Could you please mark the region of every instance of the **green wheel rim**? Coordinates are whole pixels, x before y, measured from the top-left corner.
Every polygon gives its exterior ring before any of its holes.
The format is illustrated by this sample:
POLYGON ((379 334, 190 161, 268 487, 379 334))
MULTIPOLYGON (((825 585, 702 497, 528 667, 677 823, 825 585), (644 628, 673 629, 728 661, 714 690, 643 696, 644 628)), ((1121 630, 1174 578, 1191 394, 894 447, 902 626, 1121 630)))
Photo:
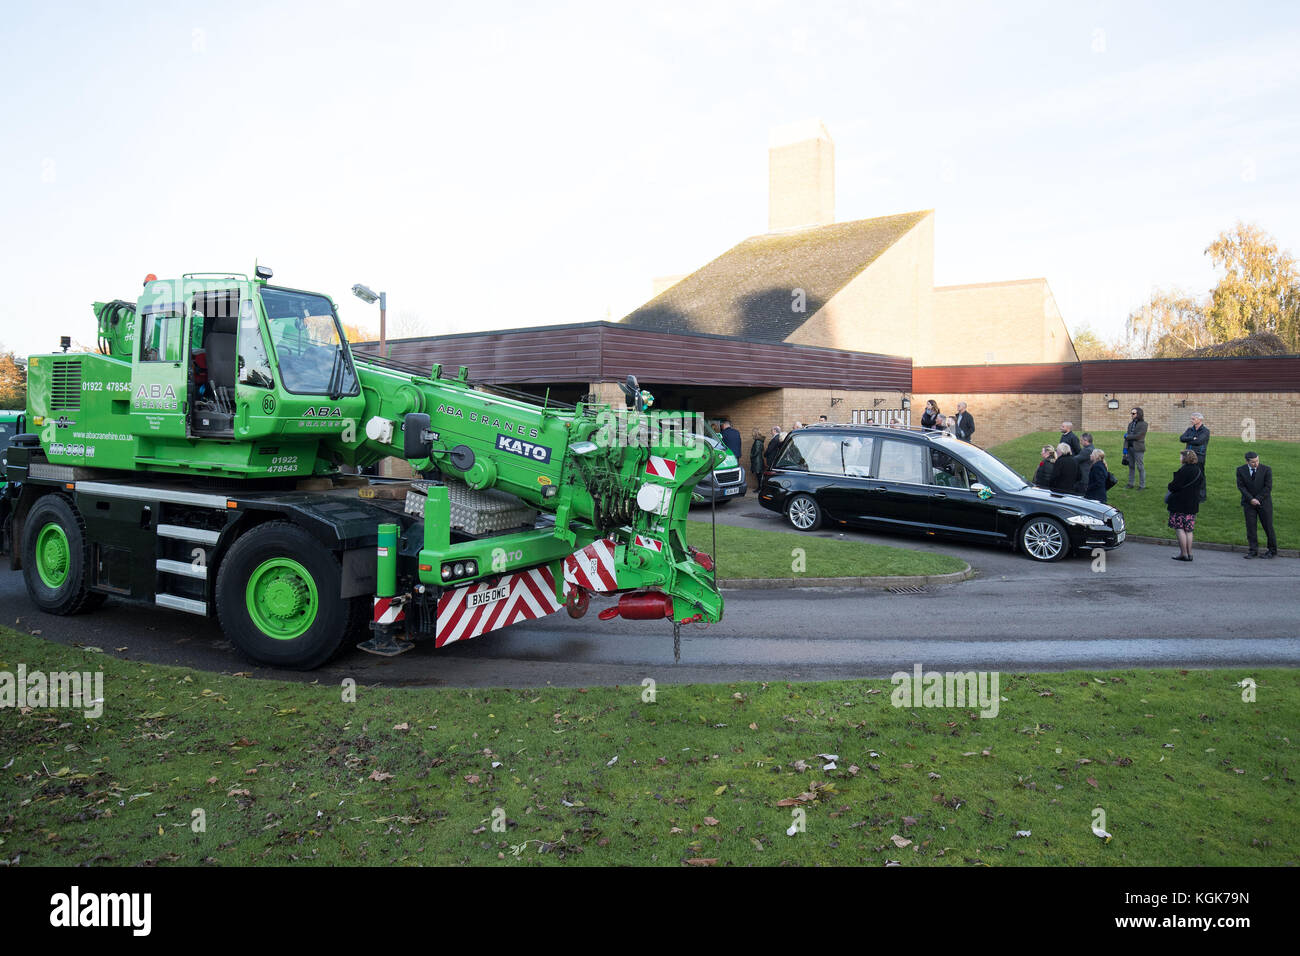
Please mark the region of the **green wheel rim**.
POLYGON ((297 561, 284 557, 269 559, 261 563, 250 576, 246 589, 246 605, 252 621, 264 633, 275 640, 294 640, 307 632, 315 621, 319 608, 319 598, 315 583, 309 572, 297 561))
POLYGON ((59 589, 66 581, 69 574, 71 551, 66 534, 59 524, 51 522, 43 526, 36 535, 35 558, 38 574, 46 586, 52 589, 59 589))

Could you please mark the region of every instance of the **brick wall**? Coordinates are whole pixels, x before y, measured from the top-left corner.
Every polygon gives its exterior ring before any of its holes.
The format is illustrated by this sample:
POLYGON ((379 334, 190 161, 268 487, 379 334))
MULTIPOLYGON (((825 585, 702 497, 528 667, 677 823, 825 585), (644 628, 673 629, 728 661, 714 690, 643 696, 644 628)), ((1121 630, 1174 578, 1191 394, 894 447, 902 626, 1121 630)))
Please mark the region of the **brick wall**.
POLYGON ((1300 441, 1300 392, 1263 392, 1150 393, 1127 392, 1114 394, 1121 406, 1113 411, 1106 408, 1107 396, 1091 393, 1083 394, 1083 414, 1090 429, 1124 429, 1127 425, 1130 409, 1135 406, 1141 407, 1152 431, 1180 434, 1190 425, 1190 414, 1200 411, 1212 434, 1242 435, 1253 422, 1256 439, 1300 441))
POLYGON ((1075 423, 1077 434, 1083 414, 1081 395, 1063 394, 991 393, 965 395, 949 394, 917 393, 912 396, 913 423, 919 425, 927 401, 934 398, 943 414, 954 415, 959 401, 965 401, 975 421, 974 444, 986 448, 1009 440, 1031 431, 1056 429, 1064 419, 1075 423))

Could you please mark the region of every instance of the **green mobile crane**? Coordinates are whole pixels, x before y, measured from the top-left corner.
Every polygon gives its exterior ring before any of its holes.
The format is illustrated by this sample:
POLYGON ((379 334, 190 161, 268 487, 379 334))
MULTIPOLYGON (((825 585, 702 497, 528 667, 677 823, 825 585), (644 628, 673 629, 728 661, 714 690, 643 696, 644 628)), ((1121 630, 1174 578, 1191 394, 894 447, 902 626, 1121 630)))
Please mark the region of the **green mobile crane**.
POLYGON ((665 620, 673 624, 719 621, 723 609, 710 556, 686 545, 685 524, 693 485, 719 463, 715 449, 694 439, 689 421, 647 407, 652 400, 628 375, 625 410, 588 402, 569 407, 506 389, 471 386, 467 370, 419 369, 350 350, 329 297, 270 284, 271 270, 260 265, 253 274, 188 274, 178 279, 147 278, 138 301, 96 302, 99 354, 58 352, 29 359, 27 432, 12 439, 5 464, 13 527, 12 568, 22 570, 31 599, 42 611, 65 615, 93 609, 111 594, 217 619, 239 651, 258 662, 297 669, 317 668, 353 640, 372 654, 396 655, 425 640, 441 646, 560 610, 582 617, 594 592, 617 597, 599 616, 665 620), (399 488, 347 474, 388 457, 404 458, 420 477, 399 488))

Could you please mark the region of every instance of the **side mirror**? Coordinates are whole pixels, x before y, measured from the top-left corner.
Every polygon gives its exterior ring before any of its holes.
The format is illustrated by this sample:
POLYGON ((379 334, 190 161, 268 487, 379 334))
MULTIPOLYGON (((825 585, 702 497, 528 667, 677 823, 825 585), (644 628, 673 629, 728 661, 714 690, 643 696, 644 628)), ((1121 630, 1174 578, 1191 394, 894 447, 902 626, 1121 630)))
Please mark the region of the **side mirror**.
POLYGON ((425 459, 429 457, 431 452, 431 439, 429 435, 430 415, 423 413, 414 413, 409 413, 404 417, 403 452, 403 457, 409 461, 425 459))
POLYGON ((626 406, 630 409, 639 410, 640 398, 640 390, 638 382, 634 374, 629 374, 626 379, 625 383, 620 383, 619 387, 624 393, 626 406))

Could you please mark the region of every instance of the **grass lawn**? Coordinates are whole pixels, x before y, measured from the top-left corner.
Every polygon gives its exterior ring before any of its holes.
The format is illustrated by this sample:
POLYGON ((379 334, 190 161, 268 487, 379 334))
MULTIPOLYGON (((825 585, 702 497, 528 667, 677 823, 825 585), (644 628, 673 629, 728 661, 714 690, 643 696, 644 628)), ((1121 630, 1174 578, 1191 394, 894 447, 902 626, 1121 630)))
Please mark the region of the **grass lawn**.
MULTIPOLYGON (((955 557, 850 540, 827 539, 799 533, 748 529, 718 523, 717 528, 717 557, 719 578, 785 578, 795 580, 802 578, 940 574, 961 571, 967 563, 955 557), (804 550, 802 571, 793 571, 797 557, 796 548, 804 550)), ((687 527, 688 544, 714 554, 710 521, 690 520, 687 527)))
POLYGON ((999 714, 982 720, 972 708, 894 707, 890 681, 658 686, 652 702, 643 686, 579 689, 355 689, 355 703, 337 686, 263 681, 125 661, 0 628, 0 672, 103 669, 103 716, 87 720, 79 710, 0 708, 0 858, 17 865, 257 864, 716 865, 846 864, 959 865, 1300 865, 1300 810, 1294 773, 1300 672, 1292 670, 1144 671, 1001 675, 999 714), (1257 681, 1258 702, 1244 703, 1238 683, 1246 675, 1257 681), (1092 834, 1096 808, 1104 810, 1109 843, 1092 834), (805 829, 786 835, 801 815, 805 829))
MULTIPOLYGON (((1211 435, 1209 450, 1208 495, 1197 516, 1195 539, 1199 541, 1246 545, 1245 526, 1235 475, 1247 449, 1256 451, 1274 473, 1273 499, 1275 528, 1280 548, 1300 548, 1300 443, 1273 441, 1242 442, 1234 436, 1211 435)), ((1174 539, 1176 534, 1168 526, 1168 511, 1163 499, 1168 484, 1178 467, 1178 456, 1183 447, 1176 435, 1148 432, 1146 453, 1147 491, 1127 490, 1128 468, 1119 464, 1122 458, 1122 431, 1093 432, 1095 445, 1106 452, 1108 468, 1121 482, 1108 494, 1108 503, 1124 512, 1127 527, 1132 534, 1174 539)), ((1060 430, 1031 433, 988 449, 1020 474, 1031 479, 1039 461, 1041 445, 1059 442, 1060 430)), ((1262 528, 1259 533, 1264 547, 1262 528)))

